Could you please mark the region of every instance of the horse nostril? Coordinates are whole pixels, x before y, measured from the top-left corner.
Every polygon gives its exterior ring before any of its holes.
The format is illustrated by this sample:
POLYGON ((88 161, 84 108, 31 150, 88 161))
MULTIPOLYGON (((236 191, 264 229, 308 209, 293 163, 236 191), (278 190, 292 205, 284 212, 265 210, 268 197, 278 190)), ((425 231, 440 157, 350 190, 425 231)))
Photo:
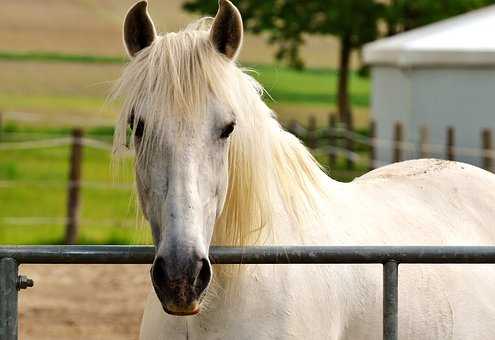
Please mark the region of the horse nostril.
POLYGON ((170 297, 177 293, 182 289, 190 289, 195 295, 200 296, 208 286, 212 276, 210 263, 206 258, 199 260, 194 260, 190 258, 181 264, 177 263, 171 263, 163 256, 157 256, 152 266, 151 273, 152 282, 157 294, 170 297))
POLYGON ((212 274, 211 271, 211 267, 208 260, 207 259, 203 259, 200 261, 198 261, 198 267, 197 269, 199 272, 196 278, 194 285, 196 287, 198 294, 201 294, 207 287, 211 279, 212 274))
POLYGON ((160 286, 161 285, 165 282, 167 278, 166 265, 164 258, 160 256, 155 259, 155 260, 153 264, 151 274, 153 283, 156 285, 160 286))

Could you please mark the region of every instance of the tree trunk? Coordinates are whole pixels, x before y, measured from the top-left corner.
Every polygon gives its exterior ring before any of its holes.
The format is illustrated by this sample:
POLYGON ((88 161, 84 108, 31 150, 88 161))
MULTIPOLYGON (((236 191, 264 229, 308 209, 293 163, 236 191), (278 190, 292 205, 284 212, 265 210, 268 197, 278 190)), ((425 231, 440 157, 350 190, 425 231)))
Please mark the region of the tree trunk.
POLYGON ((351 45, 350 36, 345 35, 341 39, 340 54, 338 76, 338 90, 337 99, 338 111, 340 120, 348 126, 352 125, 352 120, 349 101, 348 86, 351 50, 351 45))

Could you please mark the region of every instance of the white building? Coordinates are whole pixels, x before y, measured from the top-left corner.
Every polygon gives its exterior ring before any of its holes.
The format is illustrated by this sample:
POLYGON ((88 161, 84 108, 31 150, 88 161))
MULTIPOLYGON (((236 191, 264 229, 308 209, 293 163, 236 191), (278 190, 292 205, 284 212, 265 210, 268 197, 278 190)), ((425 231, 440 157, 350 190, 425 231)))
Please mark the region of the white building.
MULTIPOLYGON (((401 121, 403 125, 404 141, 411 143, 411 150, 405 154, 404 158, 418 158, 418 151, 413 148, 419 141, 419 131, 422 126, 428 127, 429 143, 435 145, 445 145, 447 126, 453 126, 455 133, 455 146, 468 149, 456 151, 456 159, 474 164, 480 165, 480 157, 468 148, 481 148, 481 129, 495 129, 495 5, 482 9, 367 44, 363 49, 364 61, 372 67, 372 92, 371 111, 377 125, 377 137, 382 140, 391 140, 393 136, 393 126, 395 121, 401 121)), ((387 163, 391 161, 392 153, 390 145, 382 142, 377 149, 376 159, 387 163)), ((434 147, 430 155, 434 157, 445 158, 445 151, 434 147)))

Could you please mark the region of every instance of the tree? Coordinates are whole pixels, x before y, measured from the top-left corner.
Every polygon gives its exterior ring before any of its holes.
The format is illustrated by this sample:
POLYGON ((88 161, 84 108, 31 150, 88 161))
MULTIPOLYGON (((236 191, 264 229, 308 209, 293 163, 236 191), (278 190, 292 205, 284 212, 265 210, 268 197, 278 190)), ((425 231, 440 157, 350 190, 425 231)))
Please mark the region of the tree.
POLYGON ((337 95, 337 105, 339 116, 341 121, 345 122, 348 127, 352 129, 353 123, 351 107, 349 97, 349 84, 350 62, 351 54, 354 49, 359 49, 364 44, 376 39, 378 35, 378 21, 383 10, 383 4, 377 2, 373 0, 328 0, 326 1, 314 1, 316 5, 312 22, 311 33, 331 35, 336 36, 339 40, 340 44, 338 74, 337 95))

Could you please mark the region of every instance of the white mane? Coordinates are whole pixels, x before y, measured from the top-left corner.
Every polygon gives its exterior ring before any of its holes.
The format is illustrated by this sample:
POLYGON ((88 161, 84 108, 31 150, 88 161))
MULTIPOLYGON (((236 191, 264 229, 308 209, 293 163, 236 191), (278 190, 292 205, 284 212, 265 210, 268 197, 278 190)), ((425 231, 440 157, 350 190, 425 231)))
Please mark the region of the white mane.
POLYGON ((271 111, 261 99, 263 88, 235 64, 217 52, 210 42, 208 32, 210 19, 203 19, 180 32, 161 35, 150 46, 139 53, 127 66, 115 90, 115 95, 124 98, 124 106, 116 127, 113 150, 118 154, 127 144, 128 121, 132 113, 135 121, 142 117, 146 122, 143 136, 142 161, 146 162, 147 151, 167 133, 167 120, 174 119, 183 122, 192 119, 201 119, 207 104, 208 97, 212 95, 231 107, 237 118, 236 129, 231 138, 229 154, 229 184, 226 202, 222 213, 215 226, 212 244, 240 246, 265 242, 260 237, 261 231, 271 227, 270 233, 277 234, 272 224, 273 204, 278 201, 294 223, 314 221, 318 214, 316 203, 325 196, 331 182, 311 155, 296 137, 282 130, 271 111))

